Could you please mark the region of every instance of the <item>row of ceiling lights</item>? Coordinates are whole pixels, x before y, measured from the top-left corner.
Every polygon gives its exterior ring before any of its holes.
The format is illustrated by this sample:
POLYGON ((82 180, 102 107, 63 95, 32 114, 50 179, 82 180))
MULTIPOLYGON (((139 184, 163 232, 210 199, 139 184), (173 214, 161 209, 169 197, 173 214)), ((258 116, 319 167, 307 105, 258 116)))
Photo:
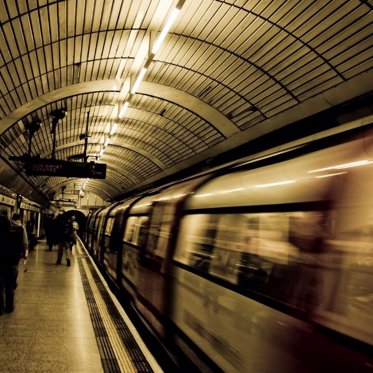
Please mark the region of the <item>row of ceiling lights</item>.
MULTIPOLYGON (((162 30, 159 34, 155 41, 149 48, 149 52, 144 64, 136 76, 132 85, 130 85, 130 89, 125 100, 123 104, 118 112, 118 119, 122 119, 126 112, 144 77, 146 72, 154 58, 171 27, 185 2, 185 0, 179 0, 174 9, 173 9, 162 30)), ((103 154, 104 154, 105 150, 110 143, 114 136, 118 126, 118 123, 115 122, 112 126, 110 130, 109 136, 107 136, 96 160, 99 161, 103 154)), ((86 179, 83 185, 82 190, 84 190, 89 180, 90 179, 86 179)))

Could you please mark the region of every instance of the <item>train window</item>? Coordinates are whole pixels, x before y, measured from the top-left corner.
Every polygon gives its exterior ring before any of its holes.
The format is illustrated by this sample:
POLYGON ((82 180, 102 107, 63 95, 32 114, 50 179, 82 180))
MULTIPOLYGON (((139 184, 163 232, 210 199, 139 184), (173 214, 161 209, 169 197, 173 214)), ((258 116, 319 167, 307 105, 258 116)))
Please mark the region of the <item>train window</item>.
POLYGON ((152 220, 149 230, 149 235, 146 249, 147 253, 156 256, 160 258, 165 258, 166 254, 168 248, 169 240, 174 222, 175 216, 175 205, 162 204, 164 205, 159 205, 154 214, 152 220))
POLYGON ((149 219, 147 216, 144 216, 140 217, 137 223, 135 237, 136 235, 136 243, 138 247, 143 248, 145 244, 148 230, 149 219))
POLYGON ((139 218, 140 217, 134 216, 131 217, 130 216, 127 222, 126 227, 124 234, 123 240, 128 242, 132 242, 133 240, 133 238, 135 226, 139 218))
POLYGON ((184 217, 182 220, 180 238, 175 252, 174 259, 180 262, 191 266, 197 269, 207 272, 209 268, 214 249, 214 241, 216 230, 216 215, 190 215, 184 217))
MULTIPOLYGON (((321 251, 321 245, 320 241, 326 234, 330 233, 330 227, 328 228, 324 214, 320 212, 295 212, 290 215, 289 219, 289 242, 298 248, 302 252, 308 252, 313 253, 321 251)), ((332 212, 328 213, 332 218, 332 212)))
POLYGON ((289 241, 289 213, 264 213, 262 214, 249 214, 244 216, 247 218, 247 228, 241 237, 242 247, 240 260, 237 264, 237 281, 240 286, 260 292, 282 300, 286 300, 292 281, 292 270, 297 260, 299 252, 297 248, 289 241))
POLYGON ((241 254, 244 249, 243 243, 243 239, 246 229, 246 217, 242 214, 231 214, 227 215, 218 215, 218 218, 216 228, 216 233, 214 245, 214 253, 211 262, 209 271, 212 275, 223 278, 233 283, 237 283, 238 275, 237 277, 238 265, 240 262, 241 254))
POLYGON ((287 212, 244 214, 189 215, 184 217, 181 224, 180 237, 174 257, 175 260, 225 280, 242 288, 262 293, 278 300, 296 305, 303 308, 310 304, 315 305, 319 301, 313 288, 319 286, 318 274, 314 271, 315 254, 320 253, 322 244, 324 213, 316 211, 287 212), (298 299, 297 286, 301 280, 301 273, 308 273, 303 276, 304 286, 310 287, 311 291, 298 293, 307 294, 308 299, 298 299), (308 266, 307 270, 301 271, 300 266, 308 266))
POLYGON ((99 233, 101 225, 101 219, 103 218, 99 217, 95 222, 95 240, 97 240, 99 236, 99 233))
POLYGON ((139 247, 143 247, 144 246, 147 234, 149 218, 146 216, 133 216, 128 219, 125 232, 124 231, 124 236, 123 240, 131 243, 139 247))
POLYGON ((111 235, 111 234, 113 227, 114 221, 114 217, 109 217, 107 221, 105 231, 105 235, 111 235))

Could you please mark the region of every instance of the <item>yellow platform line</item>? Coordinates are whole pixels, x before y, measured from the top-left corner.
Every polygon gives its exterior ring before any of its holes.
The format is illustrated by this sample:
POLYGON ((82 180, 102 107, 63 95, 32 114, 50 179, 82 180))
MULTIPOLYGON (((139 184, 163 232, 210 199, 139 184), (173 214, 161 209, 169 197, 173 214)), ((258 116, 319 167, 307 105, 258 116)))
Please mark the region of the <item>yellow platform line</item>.
POLYGON ((98 289, 88 265, 85 257, 82 260, 83 267, 86 273, 88 281, 93 293, 95 299, 106 330, 108 335, 108 337, 121 370, 121 373, 137 373, 137 370, 134 366, 130 357, 127 352, 117 331, 115 325, 112 321, 109 313, 107 309, 104 301, 98 289))
POLYGON ((115 305, 123 320, 127 326, 140 348, 146 359, 155 373, 164 373, 163 369, 160 366, 154 357, 150 352, 147 347, 144 343, 141 337, 129 318, 122 308, 116 297, 112 294, 110 289, 106 283, 104 279, 93 260, 87 253, 84 243, 78 238, 78 241, 76 246, 80 255, 86 254, 88 260, 90 260, 97 274, 101 280, 110 297, 115 305))

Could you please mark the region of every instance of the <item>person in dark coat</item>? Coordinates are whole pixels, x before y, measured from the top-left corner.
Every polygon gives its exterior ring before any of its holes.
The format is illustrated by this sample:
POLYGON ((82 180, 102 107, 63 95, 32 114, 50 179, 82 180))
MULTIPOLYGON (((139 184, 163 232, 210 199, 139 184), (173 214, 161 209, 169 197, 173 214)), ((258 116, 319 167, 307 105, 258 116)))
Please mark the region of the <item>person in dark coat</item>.
POLYGON ((33 219, 31 219, 26 222, 26 230, 29 241, 29 249, 30 251, 34 251, 37 244, 37 239, 34 233, 34 228, 35 224, 33 219))
POLYGON ((75 242, 74 237, 73 226, 71 218, 67 214, 63 213, 63 214, 58 215, 55 221, 55 235, 58 247, 57 259, 56 264, 57 265, 61 264, 63 253, 65 253, 66 258, 67 266, 71 266, 71 248, 75 242))
POLYGON ((18 265, 21 258, 22 257, 26 258, 28 253, 28 239, 26 231, 21 222, 19 214, 14 214, 11 221, 6 217, 3 214, 0 219, 1 240, 0 253, 0 314, 13 312, 14 308, 14 295, 17 283, 18 269, 18 265))
POLYGON ((55 240, 54 235, 55 235, 54 224, 55 223, 53 217, 51 216, 47 216, 45 217, 44 226, 46 237, 46 239, 48 247, 48 251, 52 251, 53 245, 55 244, 55 240))

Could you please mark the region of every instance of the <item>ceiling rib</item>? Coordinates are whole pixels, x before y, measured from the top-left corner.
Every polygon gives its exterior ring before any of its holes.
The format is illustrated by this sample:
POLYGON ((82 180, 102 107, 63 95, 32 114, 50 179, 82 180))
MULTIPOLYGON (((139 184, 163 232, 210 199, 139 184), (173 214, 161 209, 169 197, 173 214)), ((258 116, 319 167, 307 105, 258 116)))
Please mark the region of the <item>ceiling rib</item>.
MULTIPOLYGON (((31 154, 48 156, 52 145, 50 130, 50 115, 53 110, 67 108, 68 116, 58 124, 57 139, 58 158, 65 159, 79 155, 84 149, 80 136, 86 132, 86 112, 90 111, 88 154, 108 164, 107 180, 75 180, 76 185, 105 190, 105 199, 117 198, 122 192, 142 186, 262 136, 297 120, 372 92, 371 83, 373 75, 373 40, 371 32, 373 17, 371 2, 361 0, 316 2, 209 0, 168 1, 150 0, 127 1, 117 0, 21 1, 5 0, 0 2, 0 156, 7 162, 10 155, 21 156, 28 152, 27 124, 39 119, 42 123, 41 129, 34 135, 31 154), (180 6, 181 10, 156 54, 149 54, 150 45, 158 38, 175 5, 180 6), (134 78, 146 64, 143 80, 129 101, 134 78), (124 119, 117 117, 127 99, 129 103, 124 119)), ((44 193, 57 190, 61 179, 39 176, 26 179, 34 187, 45 184, 44 193)), ((13 164, 14 169, 22 172, 18 164, 13 164)), ((316 123, 321 130, 324 123, 316 123)), ((67 178, 66 185, 73 181, 67 178)))

